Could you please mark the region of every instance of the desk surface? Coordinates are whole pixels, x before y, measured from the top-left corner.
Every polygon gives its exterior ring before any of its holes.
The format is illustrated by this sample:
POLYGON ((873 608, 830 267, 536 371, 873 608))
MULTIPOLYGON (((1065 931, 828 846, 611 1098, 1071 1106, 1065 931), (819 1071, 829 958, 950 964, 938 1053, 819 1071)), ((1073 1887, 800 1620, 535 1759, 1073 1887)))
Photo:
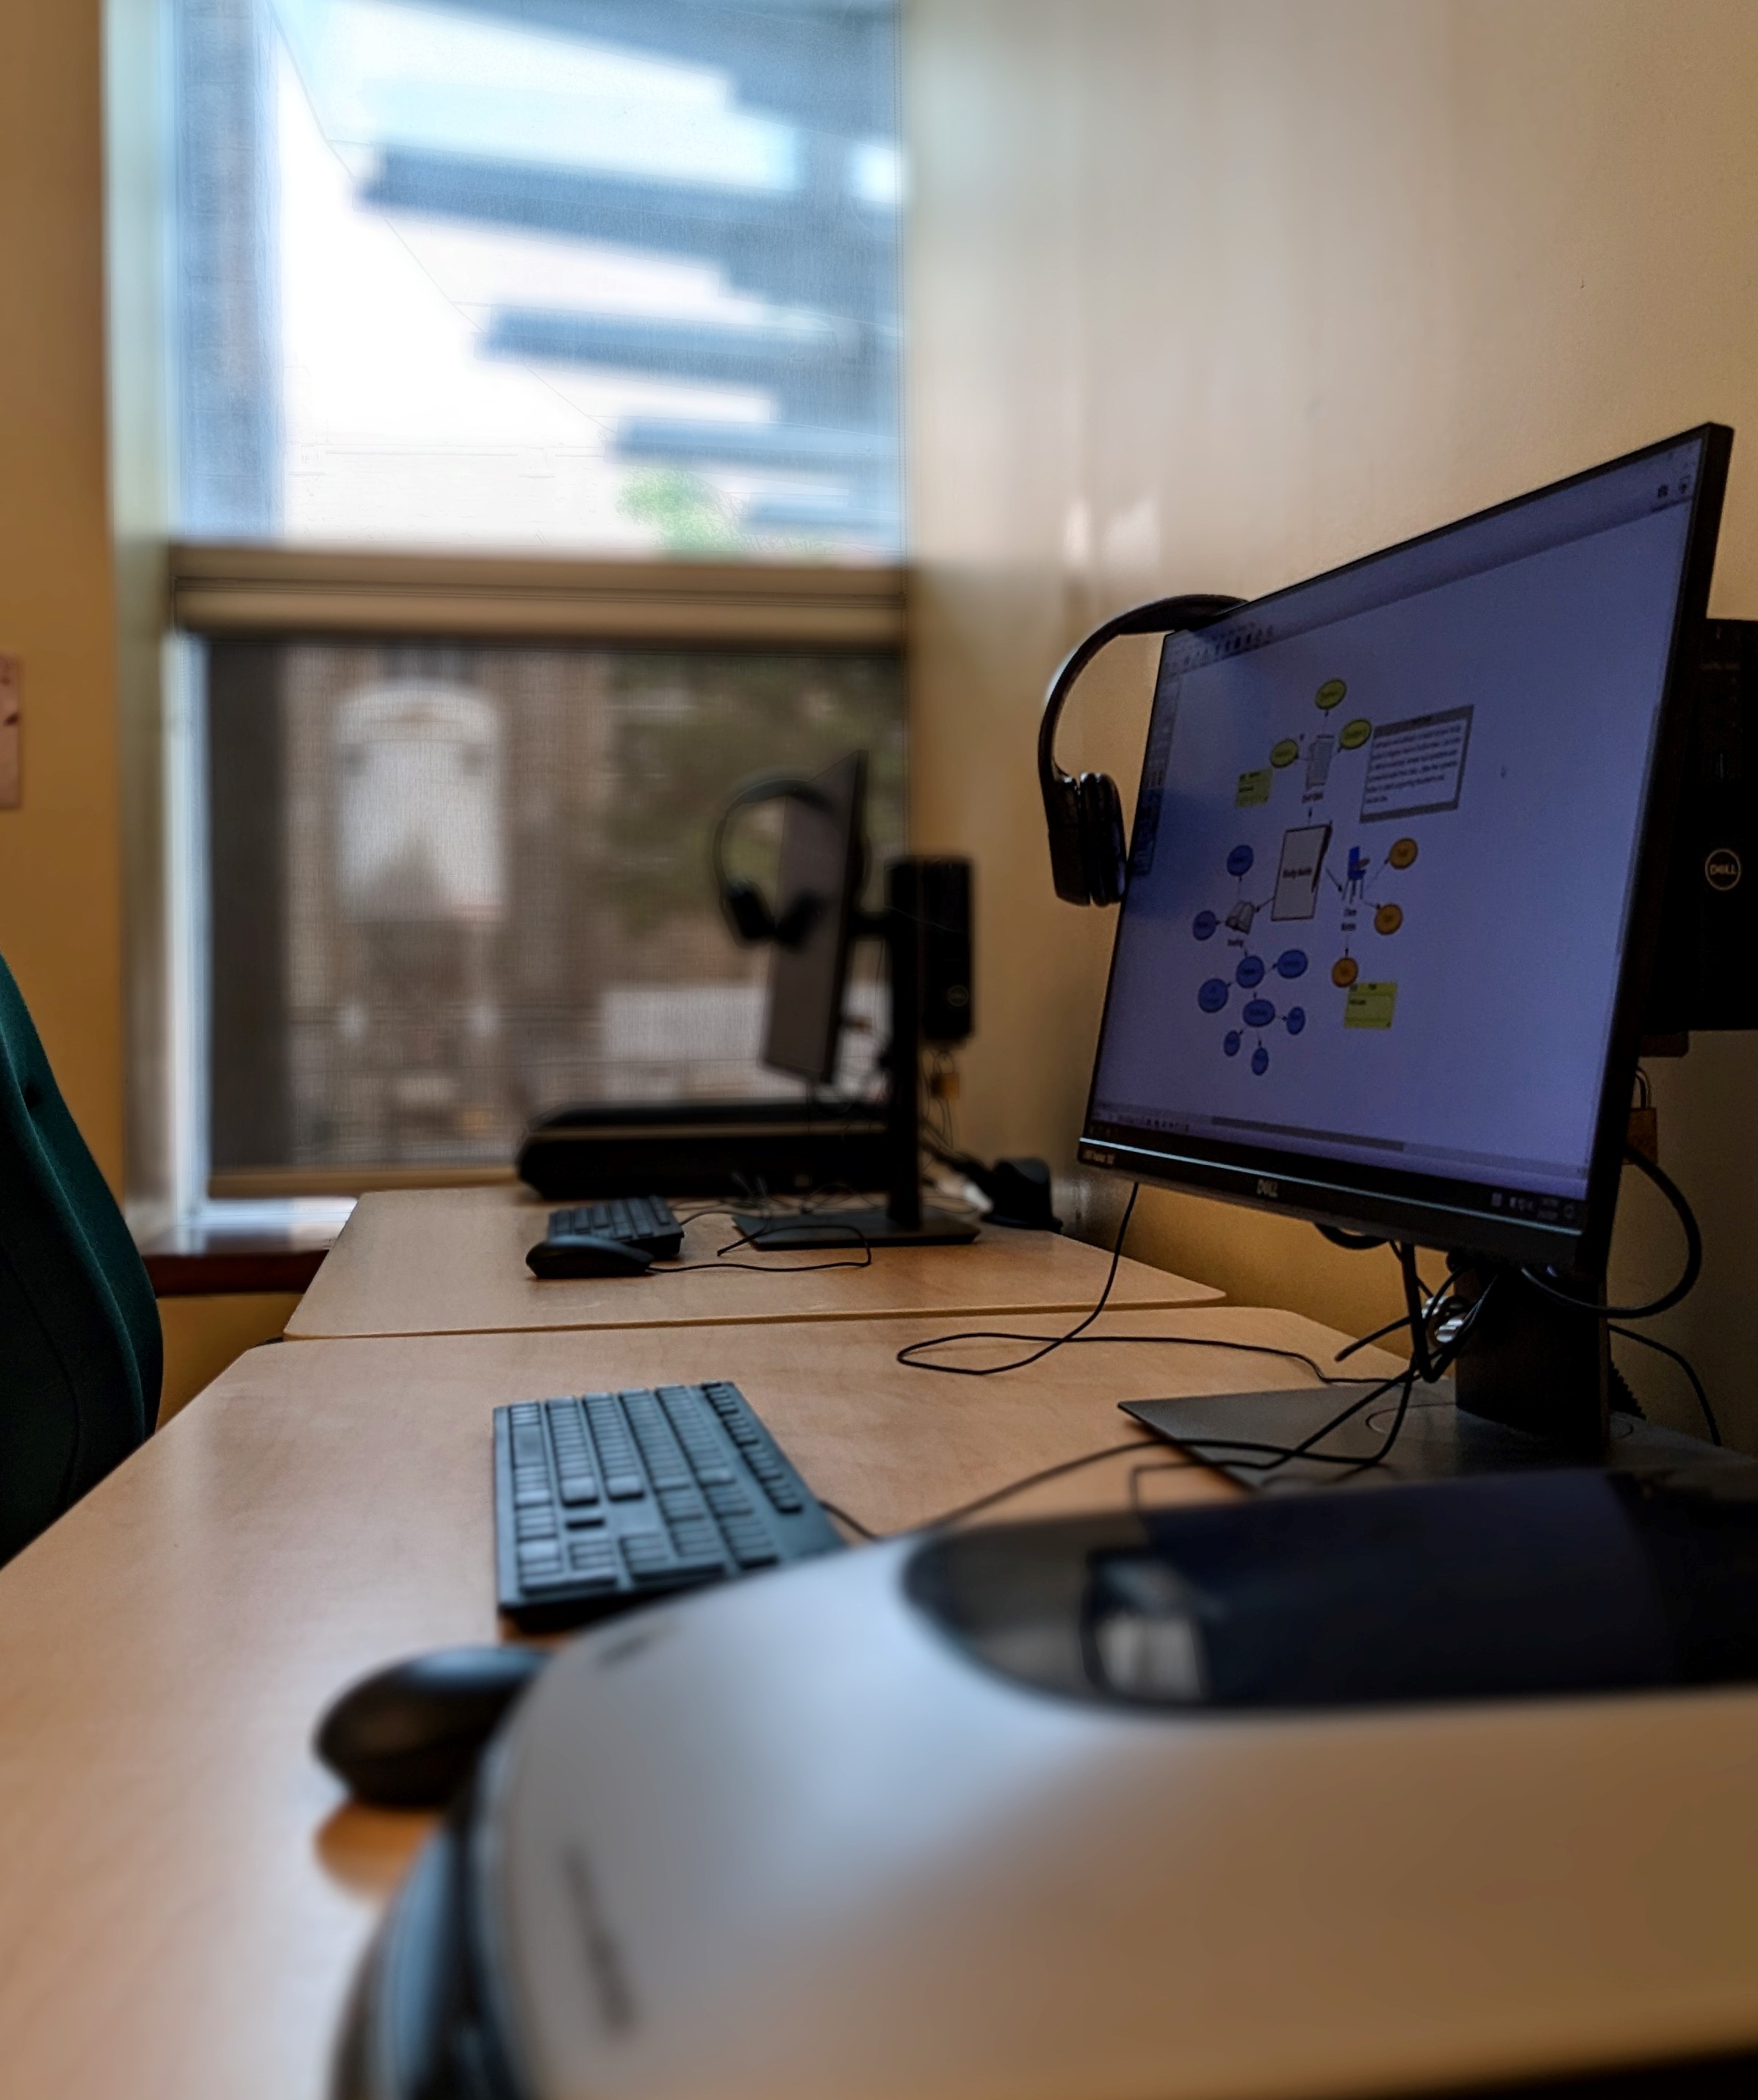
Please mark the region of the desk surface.
MULTIPOLYGON (((515 1189, 495 1188, 377 1193, 363 1197, 287 1327, 289 1339, 591 1329, 940 1315, 956 1317, 1089 1308, 1102 1290, 1110 1255, 1065 1236, 988 1228, 970 1246, 877 1250, 869 1265, 835 1252, 766 1254, 744 1248, 717 1262, 735 1237, 725 1215, 700 1216, 687 1230, 683 1260, 713 1265, 645 1277, 538 1282, 524 1266, 525 1250, 543 1234, 551 1205, 515 1189)), ((1111 1301, 1120 1307, 1158 1307, 1215 1301, 1220 1292, 1125 1257, 1111 1301)))
MULTIPOLYGON (((992 1383, 941 1379, 897 1366, 894 1349, 920 1330, 898 1320, 310 1343, 253 1351, 0 1577, 0 2027, 8 2089, 70 2100, 321 2100, 344 1994, 374 1919, 426 1822, 350 1808, 307 1748, 315 1715, 342 1684, 401 1652, 493 1635, 488 1419, 496 1402, 585 1383, 735 1376, 823 1493, 878 1529, 919 1520, 1028 1471, 1126 1438, 1119 1397, 1250 1388, 1264 1382, 1261 1360, 1200 1349, 1069 1350, 992 1383)), ((1517 2070, 1562 2068, 1542 2056, 1548 1992, 1566 1992, 1575 2032, 1658 2056, 1758 2040, 1758 1693, 1723 1693, 1387 1716, 1385 1746, 1337 1785, 1335 1815, 1265 1815, 1263 1846, 1305 1848, 1311 1904, 1262 1919, 1266 2015, 1285 1953, 1333 1914, 1331 1892, 1370 1865, 1385 1926, 1414 1935, 1437 1973, 1491 1971, 1507 1935, 1545 1950, 1532 1964, 1531 2027, 1509 2032, 1517 2070), (1421 1854, 1443 1848, 1455 1865, 1453 1897, 1438 1912, 1421 1854)), ((1221 1308, 1107 1321, 1112 1328, 1324 1350, 1337 1339, 1294 1315, 1221 1308)), ((1129 1454, 1018 1500, 1009 1513, 1115 1502, 1136 1461, 1129 1454)), ((1142 1483, 1168 1499, 1225 1493, 1211 1475, 1173 1468, 1142 1483)), ((1287 2094, 1339 2090, 1337 2063, 1289 2062, 1287 2094)), ((1323 1721, 1310 1724, 1322 1759, 1332 1729, 1323 1721)), ((1250 1856, 1233 1860, 1249 1899, 1250 1856)))
MULTIPOLYGON (((431 1644, 493 1639, 488 1418, 495 1403, 576 1387, 733 1375, 819 1489, 877 1530, 921 1520, 1027 1471, 1130 1436, 1119 1396, 1247 1388, 1262 1379, 1262 1360, 1212 1350, 1067 1350, 1009 1378, 974 1383, 903 1370, 894 1356, 909 1330, 890 1321, 276 1345, 252 1351, 0 1577, 0 2028, 9 2089, 74 2100, 319 2100, 347 1980, 384 1897, 426 1827, 424 1819, 352 1809, 307 1747, 316 1714, 342 1685, 391 1658, 431 1644)), ((1326 1350, 1337 1339, 1294 1315, 1221 1308, 1111 1325, 1326 1350)), ((1127 1490, 1128 1462, 1118 1459, 1018 1500, 1009 1511, 1112 1503, 1127 1490)), ((1159 1475, 1143 1485, 1170 1496, 1223 1493, 1210 1475, 1159 1475)))

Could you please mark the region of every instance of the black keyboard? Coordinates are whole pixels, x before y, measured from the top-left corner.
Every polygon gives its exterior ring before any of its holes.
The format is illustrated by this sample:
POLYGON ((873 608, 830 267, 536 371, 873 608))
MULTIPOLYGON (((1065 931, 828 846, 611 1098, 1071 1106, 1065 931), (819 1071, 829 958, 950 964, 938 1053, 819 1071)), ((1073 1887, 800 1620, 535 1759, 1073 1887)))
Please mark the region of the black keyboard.
POLYGON ((657 1260, 676 1260, 681 1250, 683 1227, 665 1198, 650 1196, 616 1199, 559 1209, 549 1215, 548 1238, 583 1235, 616 1239, 637 1246, 657 1260))
POLYGON ((837 1549, 842 1542, 819 1505, 735 1385, 718 1381, 523 1402, 496 1409, 493 1423, 498 1607, 515 1623, 532 1630, 576 1624, 656 1595, 837 1549))

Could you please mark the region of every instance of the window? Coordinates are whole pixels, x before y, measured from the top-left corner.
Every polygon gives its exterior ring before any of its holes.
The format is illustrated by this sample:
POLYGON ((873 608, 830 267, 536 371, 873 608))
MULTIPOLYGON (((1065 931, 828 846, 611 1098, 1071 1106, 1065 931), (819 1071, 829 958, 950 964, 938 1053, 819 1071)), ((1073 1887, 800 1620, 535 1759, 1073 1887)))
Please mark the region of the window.
MULTIPOLYGON (((719 920, 707 872, 707 830, 730 788, 754 771, 815 766, 859 744, 873 755, 875 845, 903 844, 896 6, 886 0, 166 0, 175 28, 177 99, 175 616, 193 672, 183 765, 183 1024, 206 1053, 202 1077, 179 1110, 184 1185, 225 1197, 365 1185, 387 1176, 504 1167, 523 1119, 556 1101, 791 1091, 755 1063, 765 958, 735 946, 719 920)), ((846 1083, 867 1075, 884 1017, 859 988, 846 1083)))
POLYGON ((899 548, 896 56, 892 0, 176 0, 179 95, 179 254, 183 530, 189 536, 345 545, 490 546, 802 558, 886 559, 899 548))
MULTIPOLYGON (((873 753, 869 820, 877 849, 901 844, 901 714, 895 657, 874 653, 692 651, 361 640, 216 642, 209 651, 206 705, 212 929, 211 1188, 219 1195, 344 1181, 364 1170, 508 1161, 522 1123, 537 1109, 572 1099, 662 1099, 797 1091, 757 1065, 766 954, 734 945, 721 923, 708 871, 709 831, 731 787, 752 770, 811 770, 852 747, 873 753)), ((855 986, 842 1079, 858 1088, 872 1065, 880 1016, 872 983, 855 986)))

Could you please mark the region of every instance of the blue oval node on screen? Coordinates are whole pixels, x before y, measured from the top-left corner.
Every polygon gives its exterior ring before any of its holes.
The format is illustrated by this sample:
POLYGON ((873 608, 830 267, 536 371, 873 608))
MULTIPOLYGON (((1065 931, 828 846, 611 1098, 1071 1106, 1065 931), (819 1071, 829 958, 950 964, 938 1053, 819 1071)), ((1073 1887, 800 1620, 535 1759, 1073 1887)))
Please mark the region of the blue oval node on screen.
POLYGON ((1223 979, 1212 978, 1204 982, 1199 991, 1199 1005, 1204 1012, 1217 1013, 1224 1008, 1228 999, 1230 988, 1223 979))
POLYGON ((1228 873, 1235 876, 1243 876, 1250 871, 1254 861, 1254 854, 1250 846, 1243 844, 1233 849, 1227 858, 1226 867, 1228 873))
POLYGON ((1223 1039, 1223 1047, 1226 1055, 1230 1057, 1236 1056, 1242 1047, 1243 1038, 1239 1030, 1233 1030, 1227 1032, 1223 1039))
POLYGON ((1309 959, 1305 952, 1297 949, 1291 949, 1283 952, 1277 960, 1274 966, 1279 974, 1287 980, 1293 980, 1304 974, 1308 967, 1309 959))
POLYGON ((1235 973, 1236 982, 1243 988, 1249 990, 1261 983, 1265 975, 1265 966, 1261 958, 1248 955, 1241 959, 1235 973))
POLYGON ((1248 1002, 1243 1010, 1242 1018, 1248 1027, 1260 1029, 1271 1026, 1275 1017, 1275 1010, 1272 1003, 1265 999, 1258 998, 1248 1002))
POLYGON ((1267 1070, 1270 1062, 1269 1052, 1261 1044, 1254 1052, 1251 1061, 1251 1068, 1255 1075, 1262 1076, 1267 1070))
POLYGON ((1303 1008, 1296 1006, 1291 1008, 1285 1017, 1286 1026, 1291 1035, 1297 1035, 1302 1031, 1307 1020, 1303 1008))
POLYGON ((1193 922, 1193 932, 1198 941, 1206 941, 1211 938, 1217 929, 1218 921, 1214 912, 1205 910, 1197 914, 1193 922))

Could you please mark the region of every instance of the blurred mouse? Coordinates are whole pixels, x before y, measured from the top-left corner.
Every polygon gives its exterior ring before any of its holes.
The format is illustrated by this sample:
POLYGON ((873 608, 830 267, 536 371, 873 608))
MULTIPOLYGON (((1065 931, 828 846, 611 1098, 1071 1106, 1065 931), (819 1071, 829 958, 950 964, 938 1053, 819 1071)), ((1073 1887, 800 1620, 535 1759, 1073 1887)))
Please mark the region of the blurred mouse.
POLYGON ((405 1659, 355 1683, 329 1706, 314 1736, 316 1753, 358 1800, 378 1807, 444 1807, 469 1776, 482 1749, 515 1702, 549 1661, 549 1651, 505 1644, 443 1649, 405 1659))
POLYGON ((537 1242, 528 1250, 525 1260, 533 1275, 541 1279, 643 1275, 652 1268, 652 1256, 641 1247, 618 1239, 582 1233, 554 1235, 537 1242))

